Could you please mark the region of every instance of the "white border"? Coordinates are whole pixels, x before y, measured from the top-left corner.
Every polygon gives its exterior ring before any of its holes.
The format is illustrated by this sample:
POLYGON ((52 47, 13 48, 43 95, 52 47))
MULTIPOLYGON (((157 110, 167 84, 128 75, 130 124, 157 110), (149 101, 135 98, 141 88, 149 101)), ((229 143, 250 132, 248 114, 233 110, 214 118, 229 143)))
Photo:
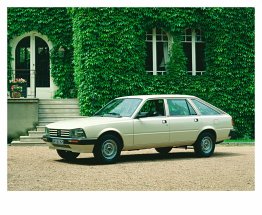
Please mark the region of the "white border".
POLYGON ((217 1, 213 0, 195 1, 182 0, 178 1, 147 1, 136 0, 130 1, 123 0, 105 1, 70 1, 60 0, 56 1, 50 0, 41 1, 37 0, 31 1, 23 1, 1 0, 0 5, 1 28, 0 35, 1 41, 6 41, 7 7, 73 7, 77 6, 88 7, 105 7, 114 6, 120 7, 124 6, 133 7, 231 7, 256 7, 256 112, 256 185, 256 191, 252 192, 7 192, 7 175, 6 136, 7 132, 6 83, 6 67, 7 58, 6 54, 7 46, 4 42, 0 43, 0 47, 2 51, 0 69, 1 67, 0 90, 1 107, 0 116, 1 122, 0 133, 1 137, 0 150, 0 174, 1 212, 5 214, 50 214, 77 214, 82 213, 107 214, 111 214, 108 209, 113 206, 112 214, 182 214, 220 214, 261 214, 261 185, 262 181, 261 172, 261 139, 260 130, 261 112, 262 108, 259 101, 261 97, 257 95, 260 94, 261 78, 261 37, 261 16, 262 12, 259 0, 255 1, 249 0, 223 0, 217 1))

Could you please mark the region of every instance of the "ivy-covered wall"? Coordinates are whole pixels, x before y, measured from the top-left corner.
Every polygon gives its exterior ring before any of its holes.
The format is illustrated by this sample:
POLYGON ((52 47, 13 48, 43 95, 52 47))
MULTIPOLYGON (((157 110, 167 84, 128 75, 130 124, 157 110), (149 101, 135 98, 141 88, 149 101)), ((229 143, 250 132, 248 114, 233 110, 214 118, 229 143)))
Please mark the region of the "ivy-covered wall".
POLYGON ((123 95, 172 93, 196 95, 226 111, 233 116, 239 137, 254 138, 254 8, 75 8, 69 9, 73 22, 73 34, 75 78, 82 115, 90 115, 111 99, 123 95), (171 34, 174 39, 170 62, 168 66, 168 76, 150 76, 146 74, 145 67, 146 48, 145 39, 146 31, 155 27, 162 28, 171 34), (185 28, 201 28, 204 33, 206 44, 205 54, 206 58, 206 72, 201 76, 189 76, 186 71, 186 61, 180 40, 180 36, 185 28))
MULTIPOLYGON (((8 41, 27 32, 36 31, 43 35, 47 36, 54 46, 51 52, 51 71, 54 82, 58 87, 55 97, 67 98, 78 97, 81 105, 81 113, 89 116, 110 100, 118 96, 144 94, 167 94, 171 93, 195 95, 221 108, 233 116, 239 137, 254 137, 254 29, 254 8, 8 8, 8 41), (155 27, 161 28, 170 33, 174 40, 171 52, 171 57, 168 67, 168 74, 164 76, 149 76, 145 70, 146 46, 145 39, 146 31, 155 27), (205 51, 206 71, 203 76, 191 76, 186 73, 186 60, 180 40, 184 28, 200 28, 204 33, 206 45, 205 51), (61 46, 65 51, 64 56, 60 56, 58 51, 61 46)), ((8 73, 10 79, 11 59, 11 47, 8 47, 8 73)))
MULTIPOLYGON (((58 86, 58 89, 55 96, 62 98, 70 98, 76 97, 76 88, 74 82, 74 68, 73 63, 72 28, 72 22, 71 18, 68 13, 66 8, 8 8, 8 41, 18 36, 20 36, 28 32, 35 31, 43 35, 47 36, 52 43, 54 48, 50 51, 51 67, 51 74, 53 78, 55 85, 58 86), (65 50, 62 57, 58 50, 61 46, 65 50)), ((11 62, 12 58, 11 53, 11 48, 9 45, 8 52, 8 78, 11 79, 11 62)))

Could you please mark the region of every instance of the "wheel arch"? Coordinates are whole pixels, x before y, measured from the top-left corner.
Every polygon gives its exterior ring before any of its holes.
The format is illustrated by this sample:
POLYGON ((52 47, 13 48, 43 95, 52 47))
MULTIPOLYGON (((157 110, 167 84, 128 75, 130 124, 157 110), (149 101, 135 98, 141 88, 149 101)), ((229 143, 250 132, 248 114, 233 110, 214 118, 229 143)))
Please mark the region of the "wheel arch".
POLYGON ((196 141, 197 143, 197 141, 201 134, 202 135, 204 133, 210 133, 214 138, 215 143, 217 139, 217 136, 216 131, 212 128, 206 128, 200 132, 196 141))
POLYGON ((104 136, 107 135, 112 135, 116 137, 120 140, 120 142, 121 146, 120 144, 121 149, 123 148, 124 144, 124 143, 123 139, 121 135, 118 131, 111 129, 113 130, 106 130, 100 133, 98 139, 99 139, 104 136))

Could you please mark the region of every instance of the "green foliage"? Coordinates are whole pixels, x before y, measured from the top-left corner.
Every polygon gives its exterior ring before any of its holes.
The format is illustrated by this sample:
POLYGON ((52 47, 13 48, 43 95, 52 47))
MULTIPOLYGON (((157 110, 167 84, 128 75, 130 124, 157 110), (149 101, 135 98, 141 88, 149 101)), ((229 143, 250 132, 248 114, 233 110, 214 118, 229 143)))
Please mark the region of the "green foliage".
POLYGON ((91 115, 107 102, 115 97, 124 95, 172 93, 195 95, 221 108, 233 116, 239 137, 244 136, 254 138, 254 8, 249 8, 75 8, 69 10, 73 21, 73 33, 75 79, 81 106, 81 113, 85 115, 91 115), (174 41, 168 66, 168 74, 164 76, 150 76, 145 73, 145 59, 146 55, 145 38, 146 30, 155 27, 162 28, 172 34, 174 41), (189 76, 186 71, 186 61, 179 38, 185 28, 201 28, 205 34, 206 46, 205 52, 206 56, 206 73, 201 76, 189 76))
MULTIPOLYGON (((110 100, 118 96, 144 94, 188 94, 198 96, 224 110, 233 116, 238 133, 238 137, 254 138, 254 78, 254 8, 67 8, 8 8, 8 40, 31 31, 36 31, 48 37, 54 46, 51 53, 52 76, 57 87, 56 97, 66 98, 78 96, 82 115, 91 115, 110 100), (173 36, 173 43, 167 70, 167 76, 149 76, 145 70, 146 46, 145 39, 146 31, 155 27, 162 28, 173 36), (192 76, 187 74, 186 67, 186 60, 180 38, 185 28, 201 28, 204 33, 206 44, 205 52, 206 72, 201 76, 192 76), (60 46, 65 50, 64 56, 60 56, 59 51, 60 46)), ((8 52, 8 71, 10 71, 11 52, 10 46, 8 52)), ((11 78, 10 72, 7 77, 11 78)))
MULTIPOLYGON (((72 60, 73 62, 72 30, 72 22, 70 17, 67 12, 67 8, 8 8, 8 41, 16 37, 32 31, 36 31, 43 35, 46 35, 53 45, 53 49, 49 51, 51 51, 51 63, 52 67, 51 69, 52 75, 54 82, 58 88, 56 93, 56 97, 67 98, 76 96, 76 89, 74 84, 73 67, 72 60), (65 51, 64 57, 59 57, 59 53, 58 51, 60 47, 64 47, 65 51)), ((11 78, 11 46, 8 49, 8 75, 9 81, 11 78)))

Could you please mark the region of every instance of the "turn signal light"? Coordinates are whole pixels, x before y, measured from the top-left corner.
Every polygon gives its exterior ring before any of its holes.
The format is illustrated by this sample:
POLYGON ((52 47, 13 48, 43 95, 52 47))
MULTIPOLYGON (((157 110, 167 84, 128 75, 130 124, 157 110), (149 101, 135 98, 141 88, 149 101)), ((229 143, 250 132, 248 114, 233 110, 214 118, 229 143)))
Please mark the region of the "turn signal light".
POLYGON ((76 143, 74 144, 79 143, 79 140, 70 140, 67 142, 72 143, 76 143))

